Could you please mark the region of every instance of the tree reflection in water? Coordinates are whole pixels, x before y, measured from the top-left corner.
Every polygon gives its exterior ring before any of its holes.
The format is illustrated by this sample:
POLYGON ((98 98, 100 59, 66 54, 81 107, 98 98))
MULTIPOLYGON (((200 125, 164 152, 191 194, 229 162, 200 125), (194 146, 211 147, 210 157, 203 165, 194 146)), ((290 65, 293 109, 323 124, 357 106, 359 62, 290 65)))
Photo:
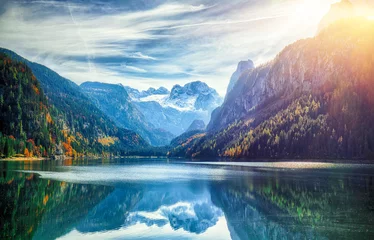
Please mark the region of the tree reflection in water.
POLYGON ((362 239, 374 236, 374 231, 372 227, 374 223, 374 195, 373 176, 354 172, 350 173, 312 172, 305 171, 296 173, 277 171, 271 173, 259 171, 258 175, 252 175, 238 180, 212 184, 211 190, 213 203, 223 210, 233 239, 346 239, 362 239))

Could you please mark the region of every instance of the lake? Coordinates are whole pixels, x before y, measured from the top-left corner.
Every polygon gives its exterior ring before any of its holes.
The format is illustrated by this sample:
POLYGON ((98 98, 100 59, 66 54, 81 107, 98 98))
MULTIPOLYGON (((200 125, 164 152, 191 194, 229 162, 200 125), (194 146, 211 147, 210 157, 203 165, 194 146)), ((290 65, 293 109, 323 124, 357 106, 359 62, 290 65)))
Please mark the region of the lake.
POLYGON ((351 164, 313 163, 283 162, 279 163, 192 163, 162 159, 128 159, 103 160, 12 162, 0 162, 0 239, 195 239, 374 239, 374 165, 351 164))

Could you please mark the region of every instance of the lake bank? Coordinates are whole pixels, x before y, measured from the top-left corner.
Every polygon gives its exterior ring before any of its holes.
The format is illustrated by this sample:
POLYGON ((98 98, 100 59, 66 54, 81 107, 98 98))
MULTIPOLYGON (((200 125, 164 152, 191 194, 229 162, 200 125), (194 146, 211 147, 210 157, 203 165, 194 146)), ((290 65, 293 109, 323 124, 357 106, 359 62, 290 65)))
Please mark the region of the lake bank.
POLYGON ((12 157, 8 158, 4 158, 0 159, 0 161, 39 161, 48 160, 51 158, 43 157, 12 157))

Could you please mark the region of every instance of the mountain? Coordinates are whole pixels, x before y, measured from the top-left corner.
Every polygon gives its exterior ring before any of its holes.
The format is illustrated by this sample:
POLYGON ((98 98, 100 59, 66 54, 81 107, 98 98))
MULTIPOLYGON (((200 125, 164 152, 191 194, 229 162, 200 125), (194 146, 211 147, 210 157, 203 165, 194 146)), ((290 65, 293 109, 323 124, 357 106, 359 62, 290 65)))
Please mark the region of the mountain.
POLYGON ((355 10, 353 5, 350 1, 346 0, 343 0, 337 3, 333 4, 332 4, 327 14, 323 17, 318 26, 318 33, 319 33, 324 29, 336 21, 343 18, 349 18, 354 16, 355 14, 355 10))
MULTIPOLYGON (((91 97, 97 107, 105 113, 117 126, 131 130, 132 130, 138 133, 146 140, 154 146, 161 146, 168 145, 174 136, 170 133, 161 129, 157 129, 149 123, 144 120, 144 116, 132 102, 131 99, 126 90, 122 85, 93 82, 86 82, 80 85, 80 86, 87 95, 91 97)), ((164 90, 160 88, 159 90, 154 89, 150 89, 146 92, 149 94, 156 94, 163 93, 164 90)))
POLYGON ((167 131, 175 135, 179 135, 186 131, 193 121, 197 119, 204 121, 204 124, 208 122, 212 111, 222 103, 222 99, 214 89, 209 87, 207 84, 199 81, 188 83, 183 86, 175 85, 170 92, 163 91, 161 92, 159 88, 156 93, 139 96, 136 89, 127 88, 133 102, 137 107, 141 113, 145 116, 145 120, 157 128, 165 129, 167 131))
POLYGON ((147 97, 151 95, 163 95, 171 93, 169 91, 169 90, 164 87, 161 87, 157 89, 153 88, 152 87, 147 90, 140 91, 136 89, 127 86, 123 87, 125 88, 129 95, 133 98, 142 98, 147 97))
MULTIPOLYGON (((227 96, 223 105, 212 114, 212 119, 208 126, 208 133, 190 137, 178 147, 178 155, 183 147, 185 155, 194 157, 215 156, 258 158, 374 158, 374 129, 372 125, 374 118, 374 60, 371 54, 374 50, 374 22, 361 17, 341 20, 331 25, 314 38, 300 40, 288 46, 272 61, 256 68, 240 77, 232 92, 227 96)), ((170 156, 175 155, 172 150, 170 156)))
POLYGON ((240 76, 245 72, 254 69, 254 64, 252 60, 247 60, 249 61, 241 61, 239 62, 236 70, 232 75, 228 86, 226 95, 233 89, 240 76))
POLYGON ((176 157, 184 156, 188 156, 188 154, 186 154, 188 147, 194 147, 192 146, 199 144, 196 142, 202 139, 206 136, 205 132, 201 130, 195 130, 193 131, 188 131, 173 139, 170 144, 170 151, 168 152, 168 156, 173 157, 178 156, 176 157))
POLYGON ((170 144, 170 148, 173 149, 173 155, 183 155, 185 150, 184 147, 186 145, 190 145, 188 144, 194 141, 194 140, 202 137, 205 136, 205 127, 206 129, 205 123, 201 120, 194 120, 192 124, 190 126, 186 131, 186 132, 173 139, 170 144))
POLYGON ((206 126, 204 122, 205 121, 199 120, 194 120, 186 131, 186 132, 198 130, 205 130, 206 126))
MULTIPOLYGON (((57 147, 47 153, 53 155, 61 143, 66 155, 73 156, 108 153, 115 154, 126 154, 130 151, 138 150, 148 147, 148 144, 137 134, 131 131, 117 127, 105 114, 100 111, 82 91, 78 85, 62 77, 55 72, 42 65, 28 61, 10 50, 0 48, 0 52, 7 57, 13 62, 19 62, 24 68, 28 67, 33 75, 23 76, 29 80, 26 81, 36 81, 40 86, 39 93, 44 92, 46 99, 44 104, 39 106, 40 108, 45 105, 49 110, 51 117, 48 121, 56 122, 56 141, 57 147), (62 135, 60 142, 58 135, 62 135)), ((25 122, 20 122, 18 118, 12 118, 10 123, 26 125, 31 124, 29 121, 25 122)), ((21 77, 15 76, 3 76, 6 81, 16 81, 21 77)), ((37 134, 42 134, 39 128, 35 128, 37 134)), ((30 136, 26 135, 21 137, 22 141, 30 136)), ((21 95, 15 95, 18 100, 21 95)), ((17 91, 13 94, 19 94, 17 91)), ((6 133, 12 134, 10 131, 6 133)), ((30 140, 36 141, 34 138, 30 140)), ((4 99, 4 92, 2 96, 4 99)), ((17 111, 13 109, 10 111, 17 111)), ((52 135, 52 142, 54 141, 52 135)))
POLYGON ((170 95, 166 100, 166 104, 170 106, 174 106, 182 110, 186 109, 197 110, 212 110, 220 105, 221 99, 217 92, 212 88, 210 88, 206 83, 199 81, 195 82, 187 83, 183 87, 179 85, 175 85, 172 89, 170 95))

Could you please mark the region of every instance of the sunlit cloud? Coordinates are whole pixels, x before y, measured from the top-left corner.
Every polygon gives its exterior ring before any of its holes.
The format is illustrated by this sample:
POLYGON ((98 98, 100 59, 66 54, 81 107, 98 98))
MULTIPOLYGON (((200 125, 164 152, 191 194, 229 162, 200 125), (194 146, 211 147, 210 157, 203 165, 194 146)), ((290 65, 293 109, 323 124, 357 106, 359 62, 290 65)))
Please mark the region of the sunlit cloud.
POLYGON ((205 22, 189 24, 180 25, 168 27, 167 29, 190 28, 191 27, 209 26, 220 25, 226 25, 237 24, 254 22, 258 21, 265 20, 280 18, 285 17, 290 15, 278 15, 276 16, 272 16, 256 18, 251 19, 237 20, 233 20, 217 21, 205 22))

